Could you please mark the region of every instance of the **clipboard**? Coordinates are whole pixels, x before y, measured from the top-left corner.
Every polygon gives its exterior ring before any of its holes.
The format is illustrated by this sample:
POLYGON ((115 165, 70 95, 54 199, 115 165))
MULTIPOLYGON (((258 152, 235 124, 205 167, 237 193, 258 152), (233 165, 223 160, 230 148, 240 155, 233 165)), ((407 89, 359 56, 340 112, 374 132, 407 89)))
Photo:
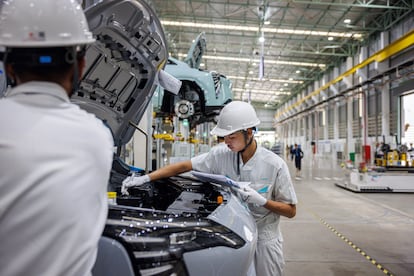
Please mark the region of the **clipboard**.
POLYGON ((227 177, 223 175, 206 173, 196 171, 192 171, 193 176, 197 178, 202 181, 205 181, 214 183, 233 188, 237 188, 237 189, 241 188, 238 182, 234 181, 228 177, 227 177))

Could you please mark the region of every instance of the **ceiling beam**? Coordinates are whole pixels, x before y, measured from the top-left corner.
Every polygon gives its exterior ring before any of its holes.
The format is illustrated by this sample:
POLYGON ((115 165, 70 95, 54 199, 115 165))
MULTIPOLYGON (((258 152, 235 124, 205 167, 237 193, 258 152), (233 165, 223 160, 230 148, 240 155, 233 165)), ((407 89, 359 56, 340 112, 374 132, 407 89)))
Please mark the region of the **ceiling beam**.
POLYGON ((409 1, 405 2, 406 1, 399 1, 398 4, 403 4, 401 5, 394 5, 389 3, 389 0, 385 5, 375 4, 371 4, 375 1, 361 1, 359 0, 354 3, 345 2, 336 0, 333 2, 330 0, 324 2, 323 0, 313 1, 297 0, 293 0, 294 3, 303 4, 318 5, 331 6, 354 7, 366 8, 379 9, 387 9, 406 10, 410 10, 413 8, 409 1))

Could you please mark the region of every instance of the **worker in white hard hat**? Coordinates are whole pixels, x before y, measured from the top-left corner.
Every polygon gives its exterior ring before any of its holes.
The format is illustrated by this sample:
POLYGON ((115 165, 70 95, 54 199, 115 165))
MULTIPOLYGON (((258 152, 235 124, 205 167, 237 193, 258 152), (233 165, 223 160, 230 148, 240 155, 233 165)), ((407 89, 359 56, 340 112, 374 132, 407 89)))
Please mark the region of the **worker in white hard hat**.
POLYGON ((194 157, 190 160, 169 165, 143 176, 126 178, 123 183, 122 189, 125 194, 128 188, 175 175, 192 170, 216 174, 225 175, 236 181, 245 182, 250 182, 249 186, 238 190, 242 200, 246 201, 251 212, 257 223, 258 231, 258 242, 255 257, 255 265, 256 275, 265 276, 282 275, 284 263, 282 248, 282 237, 279 226, 280 216, 295 217, 297 200, 287 165, 284 160, 274 153, 258 145, 254 137, 254 131, 260 122, 253 107, 248 103, 240 101, 233 101, 225 106, 220 113, 217 126, 212 130, 212 135, 223 136, 227 147, 219 145, 212 148, 208 153, 194 157))
POLYGON ((113 139, 109 129, 97 118, 70 102, 70 95, 78 82, 85 64, 85 46, 94 42, 79 1, 57 0, 9 0, 1 2, 0 19, 0 37, 1 57, 11 87, 0 101, 0 275, 90 275, 97 255, 98 242, 103 230, 108 212, 107 189, 113 154, 113 139))

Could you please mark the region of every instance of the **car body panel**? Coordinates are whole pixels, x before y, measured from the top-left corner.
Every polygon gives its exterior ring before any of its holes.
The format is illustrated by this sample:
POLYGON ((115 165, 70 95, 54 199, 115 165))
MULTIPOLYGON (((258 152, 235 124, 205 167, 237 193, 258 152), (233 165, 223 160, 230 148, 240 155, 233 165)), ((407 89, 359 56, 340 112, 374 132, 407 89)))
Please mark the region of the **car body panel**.
POLYGON ((116 147, 122 145, 130 140, 135 130, 133 124, 138 124, 146 110, 156 86, 158 71, 164 68, 168 56, 164 34, 159 20, 144 1, 122 0, 106 0, 95 4, 87 8, 85 12, 90 28, 97 40, 93 45, 87 48, 86 57, 87 62, 84 75, 77 90, 72 97, 72 101, 88 111, 95 114, 107 124, 113 133, 116 147))
POLYGON ((200 33, 197 37, 192 44, 184 61, 192 68, 199 69, 201 63, 202 57, 206 50, 206 42, 205 35, 204 33, 200 33))
POLYGON ((208 276, 213 275, 245 275, 249 268, 252 262, 240 262, 248 256, 248 260, 253 260, 257 237, 257 231, 255 222, 248 212, 246 208, 235 196, 231 196, 225 205, 218 207, 208 218, 229 228, 239 235, 248 242, 243 247, 236 250, 224 247, 215 248, 215 250, 207 249, 197 251, 190 254, 184 254, 184 259, 190 275, 204 275, 208 276), (204 262, 198 260, 209 260, 204 262))
POLYGON ((246 208, 228 187, 224 187, 214 184, 201 182, 197 180, 183 176, 177 176, 136 187, 130 189, 130 197, 118 197, 118 205, 110 205, 109 218, 103 235, 117 240, 126 247, 130 255, 136 273, 146 274, 154 270, 183 275, 244 275, 253 259, 257 238, 257 231, 255 221, 246 208), (184 238, 192 233, 196 233, 191 241, 183 242, 184 238), (223 204, 216 201, 218 196, 223 197, 223 204))

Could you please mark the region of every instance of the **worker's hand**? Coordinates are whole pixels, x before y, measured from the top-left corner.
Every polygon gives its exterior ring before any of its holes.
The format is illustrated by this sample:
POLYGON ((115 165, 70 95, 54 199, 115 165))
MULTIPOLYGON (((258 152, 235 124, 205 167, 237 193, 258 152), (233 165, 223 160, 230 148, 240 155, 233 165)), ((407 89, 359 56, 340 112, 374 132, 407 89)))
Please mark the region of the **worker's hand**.
POLYGON ((122 182, 121 193, 124 195, 129 195, 128 190, 128 188, 142 185, 148 182, 150 182, 150 178, 149 175, 144 175, 142 176, 130 176, 123 180, 125 181, 122 182))
POLYGON ((252 203, 261 206, 265 205, 267 201, 267 199, 265 198, 256 191, 253 189, 247 186, 238 190, 239 195, 240 195, 242 200, 248 203, 252 203))

